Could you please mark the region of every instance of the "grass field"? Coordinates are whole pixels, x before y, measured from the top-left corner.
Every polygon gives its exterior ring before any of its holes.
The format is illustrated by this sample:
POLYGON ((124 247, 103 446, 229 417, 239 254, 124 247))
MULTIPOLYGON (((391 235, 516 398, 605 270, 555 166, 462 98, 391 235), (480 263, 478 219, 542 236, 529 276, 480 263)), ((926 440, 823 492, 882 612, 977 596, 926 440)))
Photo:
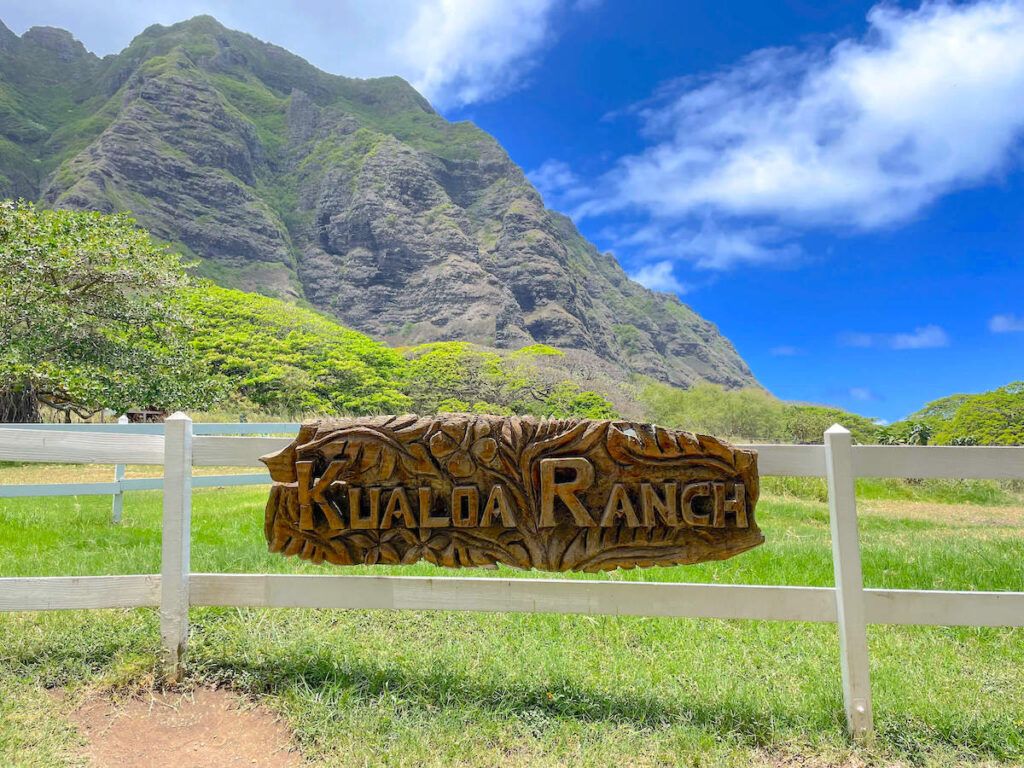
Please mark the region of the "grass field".
MULTIPOLYGON (((870 627, 877 741, 868 748, 852 748, 844 735, 835 626, 789 623, 537 615, 249 609, 192 609, 188 685, 223 684, 281 712, 305 756, 315 765, 556 766, 1024 765, 1024 631, 1004 629, 870 627)), ((0 766, 77 765, 79 736, 64 717, 83 695, 101 688, 127 693, 154 686, 159 623, 154 610, 0 614, 0 766)), ((988 484, 913 486, 869 482, 862 486, 861 531, 866 586, 894 588, 1024 590, 1024 508, 1019 497, 988 484)), ((128 493, 121 527, 109 525, 109 497, 0 500, 0 572, 1 576, 137 573, 159 571, 160 494, 128 493)), ((757 514, 768 540, 761 548, 722 563, 615 573, 585 578, 816 585, 832 584, 827 509, 811 485, 770 482, 757 514)), ((267 553, 262 537, 263 489, 209 489, 194 493, 193 571, 322 573, 325 569, 267 553)), ((452 575, 427 565, 350 569, 346 572, 452 575)), ((501 576, 534 576, 502 568, 501 576)), ((494 570, 458 574, 495 576, 494 570)))

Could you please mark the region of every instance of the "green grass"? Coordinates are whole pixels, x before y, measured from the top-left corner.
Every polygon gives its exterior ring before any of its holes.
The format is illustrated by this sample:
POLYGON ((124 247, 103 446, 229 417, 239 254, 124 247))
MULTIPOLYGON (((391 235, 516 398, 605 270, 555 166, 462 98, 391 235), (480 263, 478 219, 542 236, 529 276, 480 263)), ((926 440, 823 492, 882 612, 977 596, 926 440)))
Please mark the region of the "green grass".
MULTIPOLYGON (((1019 505, 1024 503, 1021 494, 1021 483, 1017 481, 924 479, 910 481, 896 478, 858 478, 856 482, 858 498, 865 500, 884 500, 930 502, 945 504, 991 505, 1019 505)), ((821 478, 803 477, 768 477, 762 479, 762 491, 770 495, 787 498, 827 502, 827 491, 825 480, 821 478)))
MULTIPOLYGON (((188 683, 226 684, 282 712, 304 753, 318 765, 777 765, 797 756, 827 764, 859 759, 871 765, 1020 765, 1024 760, 1024 631, 1004 629, 870 627, 877 742, 869 748, 851 748, 844 735, 835 626, 813 624, 539 615, 262 609, 192 609, 188 683)), ((135 610, 0 615, 0 765, 73 765, 77 736, 62 716, 86 688, 148 686, 156 667, 158 632, 155 611, 135 610), (72 695, 58 702, 45 688, 67 688, 72 695)), ((861 522, 865 581, 870 587, 1024 590, 1024 522, 1015 508, 975 507, 966 515, 881 513, 867 506, 861 522)), ((127 494, 123 526, 110 526, 108 498, 0 500, 0 576, 155 572, 159 566, 160 496, 155 493, 127 494)), ((819 502, 774 496, 759 504, 757 514, 768 540, 763 547, 723 563, 569 578, 829 585, 832 580, 826 507, 819 502)), ((263 489, 221 489, 195 493, 192 555, 194 571, 324 573, 332 570, 267 553, 262 537, 263 489)), ((345 573, 457 574, 421 566, 347 569, 345 573)), ((506 569, 459 574, 534 577, 506 569)))

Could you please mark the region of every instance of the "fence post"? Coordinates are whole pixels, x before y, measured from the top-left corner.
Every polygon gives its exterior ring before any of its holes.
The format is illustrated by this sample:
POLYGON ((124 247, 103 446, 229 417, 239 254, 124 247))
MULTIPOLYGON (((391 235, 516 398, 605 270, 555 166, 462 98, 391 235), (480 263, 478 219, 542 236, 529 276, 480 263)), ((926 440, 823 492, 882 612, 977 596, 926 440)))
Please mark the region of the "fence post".
POLYGON ((863 592, 863 583, 857 521, 851 432, 836 423, 824 433, 824 437, 838 626, 845 713, 849 733, 855 740, 866 741, 872 737, 873 729, 868 650, 863 592))
POLYGON ((188 633, 192 469, 192 421, 185 413, 177 412, 166 419, 165 426, 160 619, 162 661, 165 677, 172 682, 180 680, 188 633))
MULTIPOLYGON (((119 486, 112 498, 112 524, 120 524, 122 519, 123 503, 123 489, 119 486)), ((125 479, 126 467, 124 464, 116 464, 114 472, 114 481, 120 484, 125 479)), ((118 417, 117 424, 128 424, 128 416, 124 414, 118 417)))

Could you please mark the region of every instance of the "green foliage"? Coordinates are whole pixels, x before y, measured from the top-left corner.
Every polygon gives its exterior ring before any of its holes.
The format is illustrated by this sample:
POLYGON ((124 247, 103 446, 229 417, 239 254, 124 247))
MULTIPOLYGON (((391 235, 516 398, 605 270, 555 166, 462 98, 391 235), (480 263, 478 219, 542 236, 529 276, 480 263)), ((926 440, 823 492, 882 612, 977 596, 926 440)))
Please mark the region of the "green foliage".
POLYGON ((761 442, 821 443, 825 429, 838 422, 848 428, 859 442, 870 442, 877 427, 870 419, 830 407, 784 403, 761 389, 727 390, 715 384, 699 383, 686 390, 648 380, 641 390, 640 399, 649 419, 660 424, 733 439, 761 442))
POLYGON ((628 354, 635 354, 642 351, 642 342, 641 331, 635 326, 631 324, 624 324, 620 323, 612 326, 616 338, 628 354))
POLYGON ((581 390, 576 384, 563 380, 553 381, 532 363, 533 358, 559 356, 561 352, 545 345, 531 345, 505 357, 492 351, 478 349, 465 342, 437 342, 414 347, 408 351, 408 375, 406 390, 417 412, 461 411, 500 414, 521 414, 562 418, 574 417, 613 418, 617 415, 612 405, 599 393, 581 390))
POLYGON ((898 422, 883 430, 881 439, 894 444, 922 444, 921 435, 926 442, 943 445, 1024 445, 1024 381, 1017 381, 988 392, 977 394, 955 394, 931 402, 905 420, 898 422))
POLYGON ((598 393, 591 391, 584 391, 572 382, 563 382, 555 387, 545 400, 541 409, 543 415, 558 418, 578 417, 600 419, 616 418, 617 414, 609 401, 598 393))
POLYGON ((927 445, 935 430, 930 422, 911 420, 905 420, 879 429, 876 435, 877 442, 884 445, 927 445))
POLYGON ((1015 382, 992 391, 967 397, 947 423, 937 427, 936 442, 949 443, 959 440, 970 440, 982 445, 1024 445, 1024 382, 1015 382))
POLYGON ((192 345, 205 364, 231 384, 236 397, 265 411, 294 416, 305 414, 359 414, 407 411, 412 403, 401 391, 407 365, 396 352, 362 334, 346 328, 317 313, 263 296, 202 284, 188 292, 186 302, 195 319, 196 330, 192 345))
POLYGON ((534 344, 525 346, 517 350, 510 355, 512 359, 521 357, 532 358, 559 357, 565 357, 565 352, 549 345, 541 343, 534 344))
POLYGON ((825 430, 837 423, 848 429, 858 443, 869 443, 874 441, 879 428, 874 420, 835 407, 790 403, 783 403, 781 440, 802 444, 821 443, 825 430))
POLYGON ((777 440, 781 430, 781 422, 784 405, 762 389, 726 390, 714 384, 701 383, 685 390, 650 381, 641 392, 641 401, 647 410, 650 420, 666 426, 682 428, 700 433, 759 441, 777 440))
POLYGON ((26 396, 66 412, 86 416, 106 407, 119 411, 141 406, 168 410, 206 406, 218 391, 188 348, 188 319, 177 297, 187 278, 177 255, 153 242, 127 215, 36 209, 31 203, 0 202, 0 400, 24 402, 26 396))

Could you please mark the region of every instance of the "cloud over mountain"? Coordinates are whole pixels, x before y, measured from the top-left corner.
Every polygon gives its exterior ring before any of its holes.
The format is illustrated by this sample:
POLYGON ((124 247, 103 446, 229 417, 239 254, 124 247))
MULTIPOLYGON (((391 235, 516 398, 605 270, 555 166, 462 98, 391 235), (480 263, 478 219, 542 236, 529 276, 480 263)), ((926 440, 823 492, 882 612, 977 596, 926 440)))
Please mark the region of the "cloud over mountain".
POLYGON ((555 40, 554 18, 557 12, 585 13, 595 4, 554 0, 311 0, 299 4, 258 0, 242 3, 227 0, 153 0, 142 4, 131 0, 111 0, 101 5, 78 5, 59 0, 40 0, 31 4, 3 10, 4 21, 18 32, 31 25, 46 24, 74 29, 89 49, 101 55, 120 51, 134 35, 153 22, 168 25, 199 14, 212 14, 227 24, 292 49, 326 71, 360 77, 400 75, 441 108, 497 99, 521 84, 546 46, 555 40))

